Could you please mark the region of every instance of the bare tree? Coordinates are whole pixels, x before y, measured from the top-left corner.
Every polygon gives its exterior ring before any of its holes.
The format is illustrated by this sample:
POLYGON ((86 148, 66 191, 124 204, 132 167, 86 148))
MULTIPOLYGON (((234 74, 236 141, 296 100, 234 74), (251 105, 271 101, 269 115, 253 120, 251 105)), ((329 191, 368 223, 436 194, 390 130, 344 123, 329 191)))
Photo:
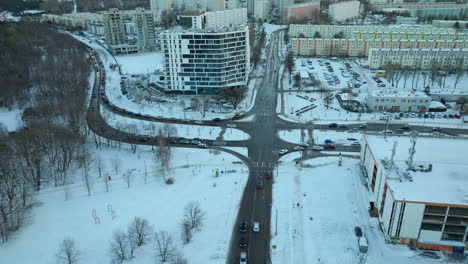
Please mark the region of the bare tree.
POLYGON ((285 67, 291 75, 292 70, 294 66, 294 59, 293 55, 291 51, 290 50, 286 56, 285 61, 284 60, 285 67))
POLYGON ((176 252, 174 256, 173 255, 171 262, 169 263, 174 264, 188 264, 188 260, 185 258, 183 256, 181 252, 176 252))
POLYGON ((184 209, 184 219, 189 223, 191 228, 199 230, 201 227, 205 218, 205 213, 201 210, 199 202, 192 201, 187 204, 184 209))
POLYGON ((117 157, 116 157, 111 160, 112 167, 114 170, 115 175, 119 175, 118 174, 120 168, 121 160, 117 157))
POLYGON ((185 244, 189 244, 192 240, 192 229, 191 224, 189 220, 185 219, 181 224, 182 230, 182 239, 185 244))
POLYGON ((463 76, 465 73, 464 69, 463 68, 463 62, 462 60, 458 60, 455 69, 455 77, 453 89, 457 89, 456 88, 460 80, 463 76))
POLYGON ((76 264, 79 262, 80 256, 80 251, 78 248, 78 243, 72 238, 65 238, 60 245, 59 248, 58 252, 56 253, 57 263, 70 264, 76 264))
POLYGON ((113 237, 111 242, 110 251, 110 252, 112 256, 115 261, 121 262, 129 258, 128 254, 129 248, 127 234, 121 230, 118 230, 113 233, 113 237))
POLYGON ((129 239, 134 241, 137 246, 141 246, 147 242, 150 237, 152 233, 152 228, 147 219, 142 218, 138 217, 135 217, 131 223, 128 228, 129 239))
POLYGON ((176 250, 173 244, 173 239, 171 235, 166 231, 158 231, 157 233, 156 231, 154 238, 155 238, 156 246, 156 253, 155 251, 156 259, 162 262, 167 262, 171 260, 175 254, 176 250))
POLYGON ((168 138, 163 135, 168 132, 164 131, 164 128, 161 128, 160 127, 160 131, 158 133, 158 148, 156 149, 154 157, 153 157, 156 164, 159 164, 160 172, 163 177, 163 180, 166 181, 166 175, 169 170, 170 164, 170 162, 172 158, 172 151, 169 145, 168 138))
POLYGON ((293 77, 294 82, 294 86, 300 90, 301 84, 301 77, 299 73, 296 73, 293 77))
POLYGON ((219 99, 225 100, 230 104, 232 105, 235 110, 242 101, 246 95, 246 90, 245 88, 237 87, 224 87, 219 91, 218 95, 219 99))
POLYGON ((78 160, 79 164, 82 169, 82 174, 86 189, 87 189, 88 195, 89 196, 90 196, 93 183, 90 174, 91 165, 93 160, 91 155, 89 151, 86 146, 82 146, 79 152, 78 156, 78 160))
POLYGON ((103 172, 105 169, 105 163, 102 159, 100 155, 98 153, 95 165, 98 172, 99 179, 100 178, 102 178, 103 172))

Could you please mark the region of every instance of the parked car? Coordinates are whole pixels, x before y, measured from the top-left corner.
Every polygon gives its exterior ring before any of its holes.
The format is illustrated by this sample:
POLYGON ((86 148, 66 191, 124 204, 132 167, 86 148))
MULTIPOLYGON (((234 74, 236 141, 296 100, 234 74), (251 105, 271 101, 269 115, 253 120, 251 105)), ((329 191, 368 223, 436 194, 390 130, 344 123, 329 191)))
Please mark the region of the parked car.
POLYGON ((367 127, 367 125, 365 124, 363 124, 359 126, 359 129, 366 129, 367 127))
POLYGON ((295 145, 294 150, 299 151, 301 151, 305 149, 304 147, 300 146, 296 146, 295 145))
POLYGON ((432 130, 435 131, 441 131, 441 127, 433 127, 432 130))
POLYGON ((237 127, 236 124, 227 124, 226 126, 229 128, 236 128, 237 127))
POLYGON ((203 143, 199 143, 198 146, 198 148, 207 148, 207 144, 203 143))
POLYGON ((356 226, 354 230, 355 231, 355 235, 358 237, 362 237, 362 231, 360 227, 358 226, 356 226))
POLYGON ((179 144, 190 144, 190 141, 185 139, 180 139, 179 142, 179 144))
POLYGON ((334 144, 328 143, 329 144, 325 144, 324 148, 328 150, 333 149, 337 148, 336 147, 334 144))
POLYGON ((222 120, 219 118, 215 118, 211 120, 214 122, 219 122, 222 120))
POLYGON ((265 176, 266 179, 271 179, 272 178, 272 174, 268 174, 266 175, 265 176))
POLYGON ((407 125, 400 127, 400 129, 405 130, 410 130, 411 128, 407 125))
POLYGON ((259 232, 260 230, 260 223, 258 222, 254 222, 253 225, 253 232, 259 232))
POLYGON ((289 151, 286 149, 281 149, 278 153, 281 155, 285 154, 289 151))
POLYGON ((318 151, 324 150, 323 149, 323 147, 321 146, 315 145, 317 146, 313 146, 313 150, 318 151))
POLYGON ((337 128, 338 126, 338 124, 336 123, 332 123, 327 126, 330 128, 337 128))
POLYGON ((201 142, 199 140, 193 139, 192 141, 191 139, 191 144, 194 145, 199 145, 201 142))
POLYGON ((341 124, 339 127, 343 129, 348 129, 348 126, 344 124, 341 124))
POLYGON ((198 120, 193 123, 197 124, 203 124, 203 121, 198 120))

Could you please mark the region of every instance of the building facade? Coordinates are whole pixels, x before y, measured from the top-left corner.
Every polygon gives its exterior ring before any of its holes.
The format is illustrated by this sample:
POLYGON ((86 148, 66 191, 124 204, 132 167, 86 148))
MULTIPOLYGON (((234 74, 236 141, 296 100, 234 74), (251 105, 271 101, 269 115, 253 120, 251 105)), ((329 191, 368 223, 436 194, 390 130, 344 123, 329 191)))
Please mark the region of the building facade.
POLYGON ((207 12, 203 11, 189 12, 190 14, 183 15, 179 16, 179 21, 183 27, 198 29, 209 28, 216 28, 224 26, 237 25, 247 25, 247 8, 239 8, 235 9, 220 11, 213 11, 207 12))
POLYGON ((225 9, 225 0, 150 0, 150 6, 152 11, 162 10, 166 10, 174 8, 180 9, 184 8, 184 9, 193 11, 201 9, 205 9, 209 11, 217 11, 225 9))
POLYGON ((320 11, 320 2, 317 2, 313 1, 315 2, 310 2, 304 3, 294 4, 284 8, 280 9, 280 14, 281 20, 283 23, 287 23, 294 19, 301 20, 307 20, 312 19, 314 13, 320 11))
POLYGON ((375 90, 368 93, 368 96, 366 98, 366 102, 369 108, 374 111, 402 112, 424 112, 428 110, 431 100, 431 98, 426 94, 422 92, 394 91, 384 90, 375 90))
POLYGON ((175 28, 161 33, 162 48, 164 56, 163 62, 165 74, 165 92, 170 93, 197 94, 216 94, 222 87, 245 87, 247 83, 250 64, 250 55, 248 33, 248 26, 237 26, 235 27, 226 27, 214 29, 195 30, 197 29, 185 30, 179 28, 175 28))
POLYGON ((270 4, 270 0, 255 0, 254 5, 254 16, 256 19, 260 19, 265 20, 268 18, 271 6, 270 4))
POLYGON ((104 18, 103 23, 106 42, 113 54, 130 54, 142 52, 150 52, 156 50, 156 38, 154 24, 153 13, 142 8, 138 8, 131 11, 121 11, 117 9, 111 9, 104 13, 104 18))
POLYGON ((464 154, 468 148, 468 141, 460 139, 412 138, 403 136, 399 137, 388 137, 363 135, 360 159, 362 176, 371 195, 370 207, 376 211, 382 231, 387 242, 407 244, 423 249, 429 249, 463 253, 464 249, 468 244, 468 202, 463 198, 467 190, 459 187, 468 185, 468 180, 465 176, 468 169, 468 164, 464 154), (408 149, 413 150, 409 155, 408 149))
POLYGON ((374 11, 381 11, 386 8, 401 8, 413 10, 432 9, 462 9, 468 7, 466 3, 462 4, 458 4, 454 2, 409 2, 405 3, 399 2, 386 2, 382 3, 371 3, 371 9, 374 11))
POLYGON ((239 8, 238 0, 227 0, 227 4, 226 4, 227 9, 235 9, 239 8))
MULTIPOLYGON (((343 33, 343 38, 357 38, 358 34, 362 33, 371 34, 378 33, 386 37, 371 37, 374 38, 389 38, 388 34, 396 33, 401 34, 405 33, 408 34, 455 34, 457 33, 455 29, 448 29, 429 27, 399 26, 395 27, 378 25, 370 25, 366 26, 356 25, 300 25, 294 24, 290 26, 289 33, 291 37, 298 37, 313 38, 316 32, 319 32, 321 38, 332 38, 337 34, 343 33)), ((419 39, 419 36, 414 39, 419 39)))
POLYGON ((464 29, 468 28, 468 21, 464 20, 434 20, 432 21, 432 25, 433 27, 444 28, 457 28, 457 22, 460 29, 464 29))
POLYGON ((359 16, 360 8, 360 2, 358 1, 344 1, 346 2, 341 2, 329 5, 329 12, 328 12, 331 19, 335 22, 339 22, 344 21, 348 19, 355 18, 359 16))
POLYGON ((452 70, 457 68, 468 69, 468 49, 370 49, 368 56, 369 69, 381 69, 386 64, 392 63, 400 65, 402 67, 409 67, 413 69, 431 69, 435 64, 442 69, 452 70))
POLYGON ((377 39, 373 40, 363 39, 324 39, 302 38, 291 38, 291 45, 292 51, 295 56, 344 56, 361 57, 368 56, 369 50, 374 48, 397 49, 468 49, 468 40, 399 40, 377 39))

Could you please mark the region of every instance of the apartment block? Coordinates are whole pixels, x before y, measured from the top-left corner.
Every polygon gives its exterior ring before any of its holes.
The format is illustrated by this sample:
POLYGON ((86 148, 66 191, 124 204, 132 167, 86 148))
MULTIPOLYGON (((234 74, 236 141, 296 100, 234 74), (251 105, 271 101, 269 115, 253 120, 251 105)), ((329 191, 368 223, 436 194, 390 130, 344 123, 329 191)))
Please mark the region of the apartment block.
POLYGON ((280 9, 280 13, 282 23, 287 23, 294 19, 299 20, 307 20, 311 19, 315 12, 320 11, 320 2, 314 1, 315 2, 310 2, 294 4, 284 8, 280 9))
POLYGON ((369 69, 380 69, 385 65, 391 63, 409 67, 413 69, 430 69, 434 64, 443 69, 450 69, 461 68, 465 70, 468 69, 468 49, 370 49, 368 57, 369 69))
POLYGON ((299 56, 355 56, 360 57, 367 56, 370 50, 374 48, 395 49, 468 49, 468 40, 399 40, 377 39, 373 40, 365 39, 324 39, 302 38, 291 38, 292 51, 294 55, 299 56))
POLYGON ((131 11, 121 11, 117 9, 111 9, 104 13, 104 20, 103 22, 106 41, 112 53, 117 54, 131 54, 135 53, 155 51, 156 45, 156 39, 153 18, 153 13, 142 8, 138 8, 131 11))
POLYGON ((329 5, 329 12, 328 12, 331 19, 335 22, 339 22, 344 21, 348 19, 355 18, 359 16, 360 6, 360 2, 358 1, 344 1, 346 2, 341 2, 329 5))
POLYGON ((165 75, 165 85, 164 92, 171 93, 194 94, 216 94, 222 87, 245 87, 247 83, 250 61, 249 39, 247 26, 234 26, 214 29, 192 29, 186 30, 178 27, 162 32, 161 35, 162 48, 164 56, 163 62, 165 75))
POLYGON ((458 22, 458 26, 462 29, 466 29, 468 26, 468 21, 464 20, 434 20, 432 21, 432 25, 433 27, 444 28, 455 28, 458 22))
POLYGON ((205 12, 204 10, 196 11, 190 11, 183 15, 179 16, 179 22, 185 27, 198 29, 207 28, 213 27, 214 28, 225 26, 234 25, 247 25, 247 8, 239 8, 237 9, 205 12))
POLYGON ((102 24, 103 20, 103 13, 95 13, 83 12, 81 13, 72 13, 60 15, 48 14, 42 14, 41 17, 42 21, 65 26, 70 27, 76 29, 87 29, 89 23, 102 24))
POLYGON ((166 10, 176 8, 180 9, 184 8, 184 9, 193 11, 203 9, 210 11, 216 11, 225 9, 225 0, 150 0, 151 11, 166 10))
POLYGON ((378 32, 382 34, 395 32, 402 33, 409 33, 413 34, 422 33, 434 33, 438 34, 442 33, 457 33, 455 29, 449 29, 429 27, 400 26, 396 26, 368 25, 364 26, 358 25, 300 25, 294 24, 290 26, 289 33, 291 37, 298 37, 313 38, 316 32, 319 32, 321 38, 333 38, 337 34, 342 33, 344 38, 356 38, 356 34, 361 32, 372 33, 378 32))
POLYGON ((271 0, 255 0, 254 5, 254 17, 258 19, 266 20, 268 18, 271 6, 270 1, 271 0))

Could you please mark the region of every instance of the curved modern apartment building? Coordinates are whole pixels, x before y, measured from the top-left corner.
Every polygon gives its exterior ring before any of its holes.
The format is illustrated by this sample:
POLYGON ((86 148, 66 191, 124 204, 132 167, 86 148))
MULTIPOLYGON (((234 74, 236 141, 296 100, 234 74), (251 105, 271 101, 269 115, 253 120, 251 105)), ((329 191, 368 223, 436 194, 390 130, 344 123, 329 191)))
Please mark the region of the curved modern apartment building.
POLYGON ((225 27, 214 29, 182 29, 181 27, 173 28, 161 33, 162 48, 164 56, 163 64, 165 75, 165 84, 164 91, 168 93, 195 94, 216 94, 222 87, 245 87, 247 83, 250 63, 250 55, 248 33, 248 26, 236 26, 234 27, 225 27))

